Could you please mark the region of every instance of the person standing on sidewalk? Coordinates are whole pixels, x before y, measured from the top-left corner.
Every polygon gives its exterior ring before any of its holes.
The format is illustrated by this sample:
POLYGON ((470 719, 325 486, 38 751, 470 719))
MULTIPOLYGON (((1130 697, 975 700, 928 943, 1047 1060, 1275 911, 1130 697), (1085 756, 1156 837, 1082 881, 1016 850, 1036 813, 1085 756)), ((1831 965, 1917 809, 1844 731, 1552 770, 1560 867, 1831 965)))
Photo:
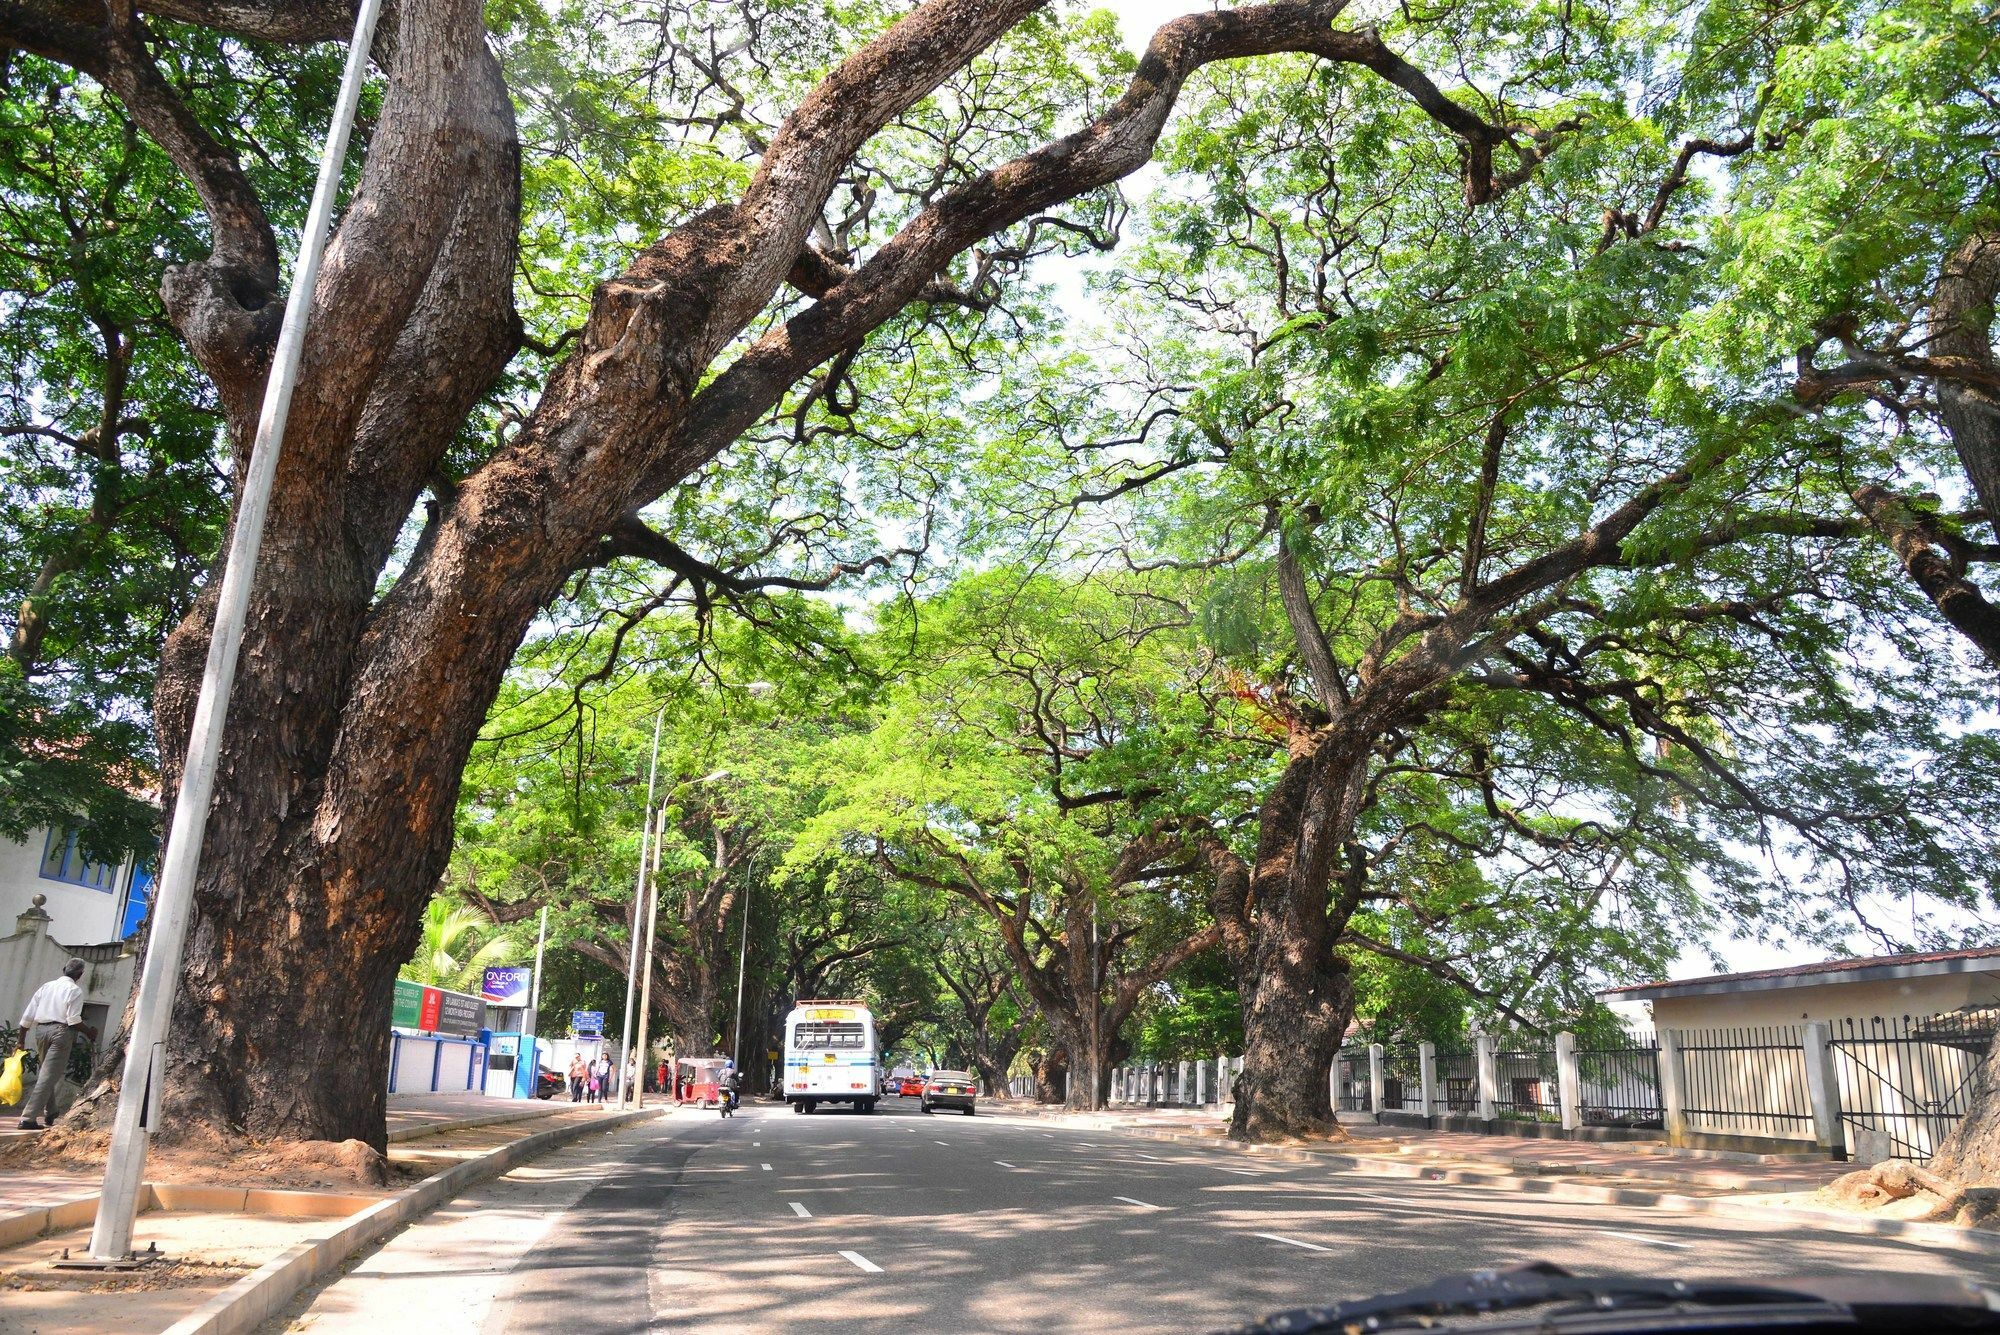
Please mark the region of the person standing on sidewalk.
POLYGON ((87 967, 82 959, 70 959, 61 975, 40 987, 31 997, 21 1019, 22 1044, 32 1048, 38 1063, 38 1074, 34 1088, 21 1107, 20 1130, 45 1130, 56 1090, 66 1070, 76 1033, 81 1030, 96 1038, 95 1029, 82 1023, 84 994, 79 982, 87 967))
POLYGON ((582 1099, 586 1068, 583 1057, 579 1053, 574 1056, 568 1072, 571 1103, 578 1103, 582 1099))

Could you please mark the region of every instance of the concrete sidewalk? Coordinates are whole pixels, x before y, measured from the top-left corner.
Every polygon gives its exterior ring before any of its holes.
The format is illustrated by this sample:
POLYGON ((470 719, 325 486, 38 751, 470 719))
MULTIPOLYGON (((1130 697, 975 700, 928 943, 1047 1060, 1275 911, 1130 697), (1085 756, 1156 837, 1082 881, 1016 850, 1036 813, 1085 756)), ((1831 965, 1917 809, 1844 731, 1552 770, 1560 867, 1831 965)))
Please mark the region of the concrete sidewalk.
MULTIPOLYGON (((390 1095, 387 1119, 390 1146, 452 1131, 572 1113, 582 1116, 617 1110, 614 1105, 572 1105, 566 1100, 534 1101, 491 1098, 471 1093, 390 1095)), ((94 1194, 101 1184, 101 1174, 71 1172, 34 1167, 18 1168, 0 1166, 0 1214, 27 1209, 38 1209, 94 1194)), ((33 1138, 38 1132, 14 1133, 8 1140, 33 1138)))
MULTIPOLYGON (((1780 1193, 1813 1191, 1852 1169, 1853 1165, 1814 1158, 1783 1156, 1702 1156, 1646 1142, 1596 1142, 1430 1130, 1370 1123, 1343 1123, 1347 1139, 1313 1141, 1290 1148, 1385 1163, 1418 1163, 1536 1177, 1614 1179, 1680 1187, 1703 1193, 1780 1193)), ((1079 1113, 1017 1100, 988 1100, 993 1113, 1080 1121, 1084 1125, 1148 1130, 1222 1141, 1228 1124, 1216 1108, 1112 1108, 1096 1114, 1079 1113)))

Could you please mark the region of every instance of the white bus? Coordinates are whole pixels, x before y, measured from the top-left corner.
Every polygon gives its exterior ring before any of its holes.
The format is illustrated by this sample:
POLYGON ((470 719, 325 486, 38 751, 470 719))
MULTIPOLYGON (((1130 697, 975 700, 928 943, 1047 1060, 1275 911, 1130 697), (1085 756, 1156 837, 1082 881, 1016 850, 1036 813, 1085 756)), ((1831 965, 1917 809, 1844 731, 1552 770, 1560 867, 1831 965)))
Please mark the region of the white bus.
POLYGON ((848 1103, 861 1113, 871 1113, 880 1095, 879 1055, 873 1016, 863 1002, 849 1000, 801 1000, 785 1019, 784 1096, 796 1113, 809 1113, 822 1103, 848 1103))

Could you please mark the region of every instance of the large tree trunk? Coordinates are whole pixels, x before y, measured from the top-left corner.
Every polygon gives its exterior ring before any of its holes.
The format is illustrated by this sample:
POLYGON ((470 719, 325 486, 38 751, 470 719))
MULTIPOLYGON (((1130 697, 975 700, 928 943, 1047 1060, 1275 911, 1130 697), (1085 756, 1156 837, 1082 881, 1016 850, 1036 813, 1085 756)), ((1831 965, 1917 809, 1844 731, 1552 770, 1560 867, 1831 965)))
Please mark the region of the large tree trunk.
POLYGON ((1349 895, 1330 901, 1329 888, 1357 812, 1368 753, 1365 739, 1351 732, 1300 728, 1294 732, 1291 760, 1261 812, 1256 858, 1247 869, 1222 854, 1217 876, 1217 910, 1243 1002, 1245 1048, 1229 1134, 1236 1139, 1267 1140, 1329 1132, 1335 1124, 1327 1076, 1353 1011, 1354 997, 1347 965, 1335 948, 1356 901, 1349 895))
POLYGON ((1996 1035, 1977 1076, 1966 1115, 1938 1147, 1930 1163, 1931 1171, 1961 1185, 2000 1183, 2000 1033, 1996 1035))
POLYGON ((1036 1102, 1043 1104, 1066 1103, 1069 1080, 1069 1053, 1064 1047, 1052 1045, 1035 1054, 1032 1065, 1036 1102))

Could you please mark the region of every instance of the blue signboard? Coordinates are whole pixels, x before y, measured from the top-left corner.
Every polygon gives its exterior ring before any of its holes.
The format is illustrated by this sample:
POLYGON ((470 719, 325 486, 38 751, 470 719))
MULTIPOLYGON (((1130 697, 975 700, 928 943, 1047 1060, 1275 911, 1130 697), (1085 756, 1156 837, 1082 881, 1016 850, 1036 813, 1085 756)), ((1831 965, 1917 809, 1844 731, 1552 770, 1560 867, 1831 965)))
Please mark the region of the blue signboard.
POLYGON ((604 1012, 576 1010, 572 1012, 571 1031, 576 1036, 602 1037, 604 1029, 604 1012))
POLYGON ((483 975, 482 998, 489 1004, 506 1007, 526 1007, 529 1002, 532 968, 523 966, 496 966, 486 968, 483 975))

